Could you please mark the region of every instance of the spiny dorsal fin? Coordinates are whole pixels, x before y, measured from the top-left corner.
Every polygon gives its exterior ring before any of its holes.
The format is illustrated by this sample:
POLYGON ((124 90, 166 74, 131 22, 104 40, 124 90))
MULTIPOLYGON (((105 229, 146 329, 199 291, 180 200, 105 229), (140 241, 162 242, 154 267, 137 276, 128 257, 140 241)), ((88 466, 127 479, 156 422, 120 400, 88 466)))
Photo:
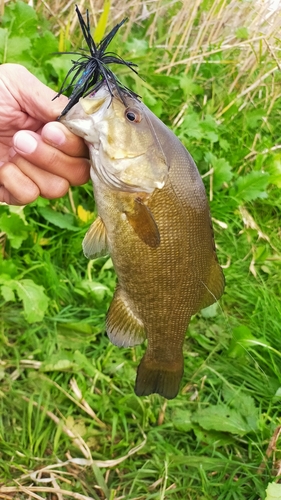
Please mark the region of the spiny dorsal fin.
POLYGON ((141 343, 146 339, 146 334, 142 323, 135 315, 125 301, 120 288, 117 286, 115 293, 106 318, 106 332, 111 342, 118 347, 130 347, 141 343))
POLYGON ((88 259, 91 259, 106 255, 108 254, 107 239, 106 230, 102 220, 99 215, 90 227, 84 238, 82 245, 84 254, 88 259))
POLYGON ((136 233, 141 240, 150 247, 155 248, 160 245, 160 236, 158 228, 153 216, 153 215, 147 206, 143 202, 140 198, 135 198, 133 209, 129 211, 125 211, 126 216, 129 223, 136 233))

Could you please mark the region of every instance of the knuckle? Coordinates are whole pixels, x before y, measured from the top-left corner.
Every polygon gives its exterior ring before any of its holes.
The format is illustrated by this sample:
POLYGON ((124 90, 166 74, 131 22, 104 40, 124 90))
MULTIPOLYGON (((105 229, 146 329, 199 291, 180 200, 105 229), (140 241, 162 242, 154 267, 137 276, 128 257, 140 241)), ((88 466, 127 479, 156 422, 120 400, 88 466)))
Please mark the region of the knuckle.
POLYGON ((17 168, 14 164, 10 163, 6 163, 2 165, 0 171, 0 180, 1 184, 5 185, 5 181, 9 179, 10 176, 14 176, 17 170, 17 168))
POLYGON ((40 194, 39 188, 30 178, 25 175, 21 171, 15 164, 11 163, 6 163, 1 167, 0 172, 0 184, 4 187, 6 195, 10 198, 17 201, 17 203, 22 205, 33 202, 40 194))
POLYGON ((65 179, 60 177, 54 176, 51 181, 50 181, 46 187, 42 187, 41 192, 42 196, 46 198, 51 199, 59 198, 63 196, 68 192, 69 186, 69 182, 65 179))
POLYGON ((58 163, 58 160, 59 152, 56 148, 52 147, 51 147, 49 148, 48 149, 48 155, 45 156, 45 160, 46 166, 48 166, 52 168, 52 170, 55 169, 58 163))
POLYGON ((77 161, 75 167, 75 169, 72 176, 71 183, 73 186, 85 184, 89 180, 90 176, 90 163, 88 160, 84 159, 79 162, 77 161))

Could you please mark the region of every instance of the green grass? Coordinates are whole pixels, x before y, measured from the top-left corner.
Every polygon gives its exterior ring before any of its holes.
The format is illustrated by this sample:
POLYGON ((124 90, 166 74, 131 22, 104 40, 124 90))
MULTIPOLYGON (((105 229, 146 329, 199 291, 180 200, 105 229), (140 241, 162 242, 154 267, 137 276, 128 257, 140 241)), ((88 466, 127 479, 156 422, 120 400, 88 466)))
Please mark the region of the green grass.
MULTIPOLYGON (((281 75, 270 76, 241 98, 241 91, 257 82, 276 63, 270 52, 255 52, 257 48, 250 44, 257 57, 249 72, 239 73, 245 53, 236 47, 223 50, 190 67, 187 78, 181 65, 171 67, 171 71, 154 73, 174 57, 165 25, 180 18, 180 4, 175 4, 165 11, 167 17, 153 16, 135 25, 122 46, 122 56, 138 63, 145 82, 123 75, 124 83, 132 86, 162 120, 171 125, 196 160, 210 198, 218 255, 226 276, 226 289, 218 307, 199 313, 192 319, 184 346, 185 372, 179 397, 168 402, 156 395, 138 399, 133 390, 137 367, 145 348, 119 349, 110 344, 104 332, 104 319, 113 294, 116 279, 110 258, 103 258, 88 262, 82 253, 81 242, 90 223, 77 216, 79 205, 92 214, 96 210, 90 185, 72 189, 72 196, 51 202, 42 199, 22 209, 0 206, 1 253, 0 258, 0 498, 51 498, 51 493, 58 493, 58 498, 125 500, 174 499, 203 500, 273 500, 266 492, 267 485, 280 481, 281 442, 277 431, 281 423, 281 346, 280 325, 281 265, 280 220, 281 155, 275 147, 280 141, 280 100, 275 99, 281 75), (267 460, 266 450, 276 430, 276 440, 267 460), (238 82, 229 95, 228 90, 237 76, 238 82), (234 105, 222 113, 232 100, 234 105)), ((57 49, 58 39, 50 34, 52 26, 42 17, 38 3, 38 19, 29 25, 29 57, 20 46, 13 57, 55 88, 61 83, 68 63, 49 53, 57 49), (34 62, 39 48, 38 33, 45 33, 50 45, 45 47, 39 67, 34 62)), ((17 8, 29 18, 30 9, 22 4, 15 8, 12 3, 7 8, 2 27, 9 30, 8 47, 15 34, 12 20, 17 8)), ((201 3, 198 15, 210 8, 214 2, 201 3)), ((198 16, 194 21, 192 43, 197 32, 198 16)), ((219 43, 207 38, 211 48, 219 48, 219 43)), ((276 38, 272 50, 280 50, 280 41, 276 38)))

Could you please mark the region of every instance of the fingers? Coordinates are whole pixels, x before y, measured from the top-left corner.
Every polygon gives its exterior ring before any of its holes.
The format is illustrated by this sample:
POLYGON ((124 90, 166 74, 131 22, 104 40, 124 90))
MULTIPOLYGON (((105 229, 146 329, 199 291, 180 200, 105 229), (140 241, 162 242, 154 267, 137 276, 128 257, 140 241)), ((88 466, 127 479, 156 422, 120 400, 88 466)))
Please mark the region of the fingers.
POLYGON ((40 195, 45 198, 52 199, 58 198, 64 196, 67 192, 69 188, 69 184, 68 180, 64 178, 39 168, 28 161, 27 160, 16 155, 13 159, 14 166, 16 166, 24 176, 36 186, 38 191, 34 198, 35 189, 34 191, 29 188, 28 193, 24 193, 21 185, 15 186, 13 182, 13 191, 11 189, 11 180, 8 185, 6 180, 5 188, 8 186, 15 197, 22 202, 23 198, 25 200, 25 204, 35 200, 40 195), (30 200, 26 201, 29 196, 30 200))
MULTIPOLYGON (((88 155, 88 149, 85 145, 84 141, 70 132, 61 124, 53 122, 48 124, 43 128, 41 136, 33 132, 24 130, 16 133, 13 140, 13 146, 18 155, 13 158, 13 162, 28 175, 29 170, 32 175, 34 170, 30 171, 31 165, 38 167, 43 183, 45 178, 44 172, 66 179, 72 185, 79 185, 88 181, 90 165, 88 159, 84 157, 88 155)), ((37 181, 39 176, 36 176, 37 181)))
POLYGON ((0 168, 0 201, 13 205, 24 205, 33 201, 40 195, 40 191, 37 185, 16 166, 12 163, 7 162, 2 166, 0 168))
POLYGON ((26 160, 22 159, 20 163, 20 167, 14 163, 7 163, 0 168, 0 201, 3 201, 9 204, 22 205, 35 201, 39 195, 51 199, 58 198, 65 195, 68 191, 69 185, 68 181, 65 179, 37 168, 26 160))
POLYGON ((56 122, 50 122, 41 130, 41 135, 24 129, 16 133, 13 138, 13 147, 14 155, 11 160, 0 167, 0 200, 10 204, 23 205, 32 202, 40 195, 49 199, 58 198, 66 194, 70 185, 79 185, 89 181, 90 164, 88 158, 88 149, 83 140, 73 134, 61 124, 56 122))

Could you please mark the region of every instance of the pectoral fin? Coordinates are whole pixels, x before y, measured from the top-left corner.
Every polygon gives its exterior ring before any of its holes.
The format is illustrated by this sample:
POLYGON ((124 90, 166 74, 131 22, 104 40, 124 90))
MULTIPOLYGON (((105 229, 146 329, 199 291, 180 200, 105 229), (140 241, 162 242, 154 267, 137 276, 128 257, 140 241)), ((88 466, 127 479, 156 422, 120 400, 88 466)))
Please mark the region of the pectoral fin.
POLYGON ((125 211, 126 216, 129 223, 136 233, 141 240, 150 247, 155 248, 159 246, 160 242, 160 236, 158 228, 153 216, 151 212, 147 206, 143 202, 140 198, 135 198, 133 209, 129 211, 125 211))
POLYGON ((106 323, 106 332, 111 342, 118 347, 130 347, 141 343, 145 340, 146 336, 143 324, 135 315, 132 311, 122 295, 121 289, 118 286, 115 291, 114 297, 107 314, 106 323))
POLYGON ((200 309, 206 308, 216 302, 220 298, 224 291, 225 281, 224 276, 222 270, 217 261, 215 254, 211 267, 208 281, 204 285, 206 290, 203 296, 202 301, 200 305, 200 309))
POLYGON ((108 254, 106 229, 102 220, 99 215, 90 227, 84 238, 82 245, 83 251, 85 256, 89 259, 91 259, 106 255, 108 254))

